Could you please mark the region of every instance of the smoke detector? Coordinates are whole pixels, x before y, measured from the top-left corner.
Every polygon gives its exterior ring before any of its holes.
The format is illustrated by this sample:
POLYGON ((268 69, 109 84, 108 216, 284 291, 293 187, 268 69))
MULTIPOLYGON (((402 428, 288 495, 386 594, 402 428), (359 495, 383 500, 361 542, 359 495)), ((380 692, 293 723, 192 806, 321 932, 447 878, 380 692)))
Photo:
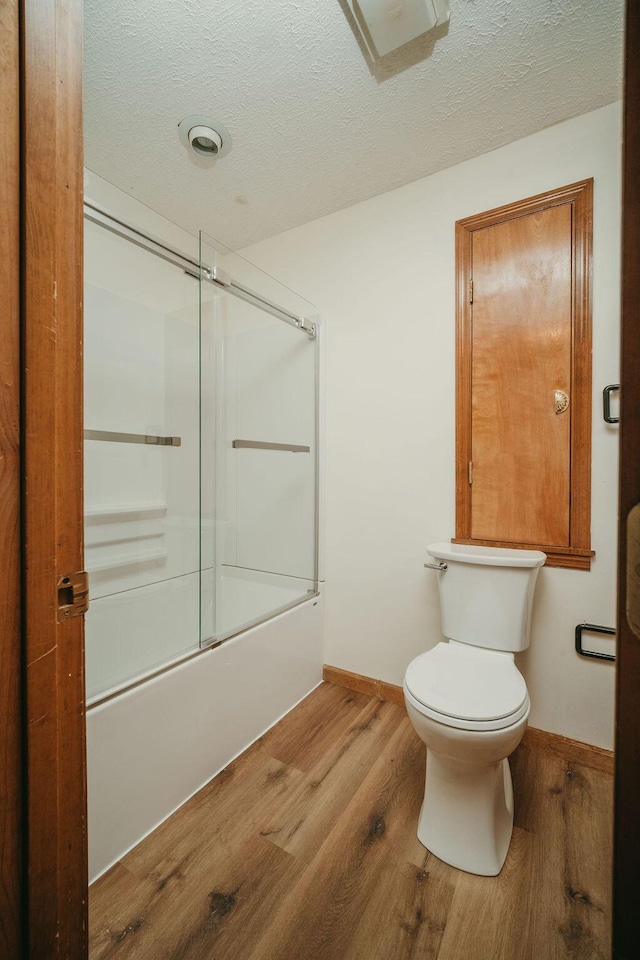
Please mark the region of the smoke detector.
POLYGON ((210 159, 217 159, 228 153, 231 148, 232 142, 230 134, 224 125, 203 115, 192 115, 183 119, 178 125, 179 137, 184 146, 191 149, 200 156, 210 159))

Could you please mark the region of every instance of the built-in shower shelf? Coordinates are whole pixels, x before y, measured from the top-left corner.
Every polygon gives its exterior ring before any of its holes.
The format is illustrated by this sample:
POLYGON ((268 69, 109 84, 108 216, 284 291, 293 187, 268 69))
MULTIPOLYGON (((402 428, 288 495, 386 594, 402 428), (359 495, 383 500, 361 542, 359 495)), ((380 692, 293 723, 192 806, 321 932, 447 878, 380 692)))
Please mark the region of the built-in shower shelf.
POLYGON ((127 517, 131 515, 146 515, 154 513, 166 513, 168 509, 168 503, 164 501, 147 501, 142 502, 119 504, 111 504, 85 508, 84 514, 85 518, 93 520, 105 518, 110 518, 118 516, 127 517))
POLYGON ((167 560, 169 551, 162 550, 146 553, 140 553, 134 556, 125 556, 107 561, 90 562, 85 564, 86 572, 93 573, 102 572, 129 566, 135 566, 143 564, 167 560))

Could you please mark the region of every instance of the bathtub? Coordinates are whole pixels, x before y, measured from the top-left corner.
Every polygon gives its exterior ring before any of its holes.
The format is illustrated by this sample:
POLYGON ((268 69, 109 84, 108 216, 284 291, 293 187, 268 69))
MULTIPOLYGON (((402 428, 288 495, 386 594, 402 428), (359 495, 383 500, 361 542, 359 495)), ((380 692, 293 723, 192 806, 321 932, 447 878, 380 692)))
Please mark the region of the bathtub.
POLYGON ((125 854, 318 685, 322 679, 323 595, 314 595, 298 605, 143 682, 88 709, 87 714, 89 877, 92 882, 125 854))

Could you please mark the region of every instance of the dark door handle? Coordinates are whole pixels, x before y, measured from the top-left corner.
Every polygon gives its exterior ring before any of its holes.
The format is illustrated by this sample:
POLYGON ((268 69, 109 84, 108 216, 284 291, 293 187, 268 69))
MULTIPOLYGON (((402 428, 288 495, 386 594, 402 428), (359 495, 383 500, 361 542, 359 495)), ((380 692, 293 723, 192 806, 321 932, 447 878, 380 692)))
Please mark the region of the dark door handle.
POLYGON ((611 417, 611 393, 620 389, 620 384, 610 384, 603 389, 603 417, 606 423, 615 424, 619 423, 619 417, 611 417))

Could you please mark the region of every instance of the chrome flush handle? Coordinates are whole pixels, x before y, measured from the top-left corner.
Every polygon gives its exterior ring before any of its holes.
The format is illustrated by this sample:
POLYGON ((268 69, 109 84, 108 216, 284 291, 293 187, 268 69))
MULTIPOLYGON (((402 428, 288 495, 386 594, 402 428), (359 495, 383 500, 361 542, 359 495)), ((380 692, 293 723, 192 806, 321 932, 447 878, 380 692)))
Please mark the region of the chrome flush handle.
POLYGON ((425 562, 424 565, 425 568, 433 569, 441 571, 447 571, 447 563, 443 561, 437 562, 425 562))

